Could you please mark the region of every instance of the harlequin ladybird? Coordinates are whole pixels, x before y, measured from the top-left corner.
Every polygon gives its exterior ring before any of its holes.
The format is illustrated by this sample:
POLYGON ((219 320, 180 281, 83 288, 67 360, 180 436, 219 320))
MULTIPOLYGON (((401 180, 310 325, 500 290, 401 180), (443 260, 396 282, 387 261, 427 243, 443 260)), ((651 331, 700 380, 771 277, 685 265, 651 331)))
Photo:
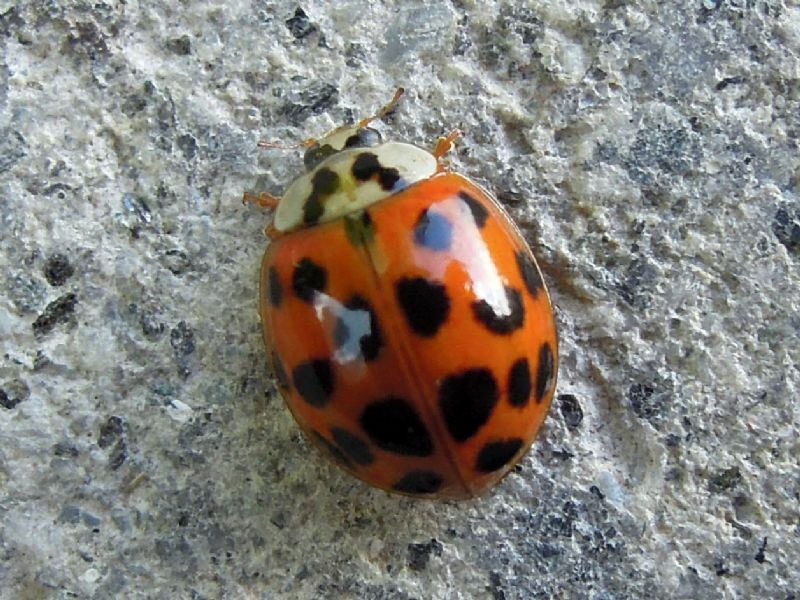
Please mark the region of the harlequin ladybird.
POLYGON ((376 115, 306 143, 306 171, 291 184, 282 198, 245 194, 245 199, 276 208, 261 273, 260 312, 270 362, 287 405, 311 441, 343 468, 368 483, 388 491, 429 498, 469 498, 488 490, 524 455, 542 425, 554 393, 558 360, 556 330, 552 306, 538 267, 525 240, 495 199, 471 180, 448 170, 441 159, 459 133, 441 139, 433 152, 405 143, 386 141, 368 124, 392 110, 403 91, 399 89, 393 100, 376 115))

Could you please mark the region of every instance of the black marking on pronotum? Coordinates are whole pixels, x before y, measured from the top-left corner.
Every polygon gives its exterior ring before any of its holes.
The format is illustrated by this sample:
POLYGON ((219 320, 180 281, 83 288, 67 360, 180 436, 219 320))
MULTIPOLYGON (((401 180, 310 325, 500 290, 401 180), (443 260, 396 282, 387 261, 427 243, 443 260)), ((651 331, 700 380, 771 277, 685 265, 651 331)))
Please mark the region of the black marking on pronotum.
POLYGON ((324 200, 329 196, 333 194, 339 189, 340 183, 339 175, 330 169, 326 168, 320 168, 314 174, 311 181, 312 185, 312 190, 309 196, 303 204, 303 220, 306 225, 312 225, 317 223, 324 212, 324 200))
POLYGON ((352 166, 351 170, 354 178, 359 181, 368 181, 376 175, 380 186, 384 191, 389 191, 393 190, 400 179, 399 171, 395 168, 381 166, 378 158, 375 154, 368 152, 364 152, 357 156, 352 166))

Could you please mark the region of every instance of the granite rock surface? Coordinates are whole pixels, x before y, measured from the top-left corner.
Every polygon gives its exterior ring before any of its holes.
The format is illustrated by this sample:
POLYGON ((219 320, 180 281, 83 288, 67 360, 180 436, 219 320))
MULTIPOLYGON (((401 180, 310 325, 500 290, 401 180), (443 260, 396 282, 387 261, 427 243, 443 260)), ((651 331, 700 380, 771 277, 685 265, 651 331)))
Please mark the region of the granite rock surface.
POLYGON ((800 599, 800 350, 800 6, 795 0, 644 0, 385 2, 369 0, 188 2, 26 2, 0 1, 0 596, 4 598, 203 598, 514 599, 743 598, 800 599), (294 143, 376 110, 400 84, 409 89, 398 110, 379 125, 384 134, 428 146, 455 126, 465 132, 451 158, 453 166, 495 192, 533 244, 557 307, 561 341, 560 386, 544 431, 522 464, 487 497, 464 503, 419 502, 370 489, 328 464, 300 434, 267 371, 256 307, 257 276, 269 214, 238 202, 246 189, 280 193, 303 165, 298 151, 257 149, 259 138, 294 143))

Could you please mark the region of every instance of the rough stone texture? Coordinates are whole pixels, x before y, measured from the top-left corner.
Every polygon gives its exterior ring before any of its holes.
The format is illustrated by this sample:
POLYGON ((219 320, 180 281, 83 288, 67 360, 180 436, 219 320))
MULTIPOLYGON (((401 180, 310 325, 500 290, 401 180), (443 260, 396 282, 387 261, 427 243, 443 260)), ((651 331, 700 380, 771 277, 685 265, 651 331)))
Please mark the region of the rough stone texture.
POLYGON ((800 598, 800 478, 798 433, 800 233, 800 8, 795 0, 530 0, 380 3, 376 1, 127 3, 67 2, 0 2, 0 237, 0 589, 6 598, 592 598, 800 598), (267 372, 254 300, 267 213, 238 202, 244 189, 280 192, 302 165, 298 152, 256 149, 258 138, 295 142, 376 109, 401 84, 410 89, 399 110, 380 127, 396 137, 428 145, 455 125, 465 131, 451 162, 497 193, 532 241, 558 308, 562 347, 559 394, 542 436, 517 470, 486 498, 465 503, 416 502, 369 489, 326 463, 300 435, 267 372))

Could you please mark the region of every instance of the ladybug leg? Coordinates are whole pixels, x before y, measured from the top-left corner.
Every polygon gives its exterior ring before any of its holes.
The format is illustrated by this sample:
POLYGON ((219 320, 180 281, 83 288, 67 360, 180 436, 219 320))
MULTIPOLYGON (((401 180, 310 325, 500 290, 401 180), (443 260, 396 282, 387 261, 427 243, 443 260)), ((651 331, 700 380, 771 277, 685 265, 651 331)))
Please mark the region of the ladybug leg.
POLYGON ((375 114, 359 121, 357 127, 360 129, 365 127, 370 123, 384 117, 395 109, 405 91, 404 87, 400 87, 396 90, 392 99, 375 114))
POLYGON ((318 143, 317 138, 310 138, 300 142, 292 144, 283 144, 278 142, 274 142, 266 140, 262 140, 258 142, 257 146, 261 148, 269 148, 285 150, 289 150, 301 148, 306 148, 318 143))
POLYGON ((244 192, 242 200, 242 204, 252 203, 257 204, 263 208, 276 208, 280 202, 280 198, 272 195, 266 192, 262 192, 258 194, 254 194, 249 192, 244 192))
POLYGON ((451 151, 453 146, 453 142, 462 135, 461 131, 459 129, 455 129, 445 137, 439 138, 435 147, 433 153, 437 160, 442 158, 443 156, 451 151))
POLYGON ((280 231, 275 228, 274 223, 269 223, 264 230, 265 235, 271 240, 276 240, 285 233, 280 231))

